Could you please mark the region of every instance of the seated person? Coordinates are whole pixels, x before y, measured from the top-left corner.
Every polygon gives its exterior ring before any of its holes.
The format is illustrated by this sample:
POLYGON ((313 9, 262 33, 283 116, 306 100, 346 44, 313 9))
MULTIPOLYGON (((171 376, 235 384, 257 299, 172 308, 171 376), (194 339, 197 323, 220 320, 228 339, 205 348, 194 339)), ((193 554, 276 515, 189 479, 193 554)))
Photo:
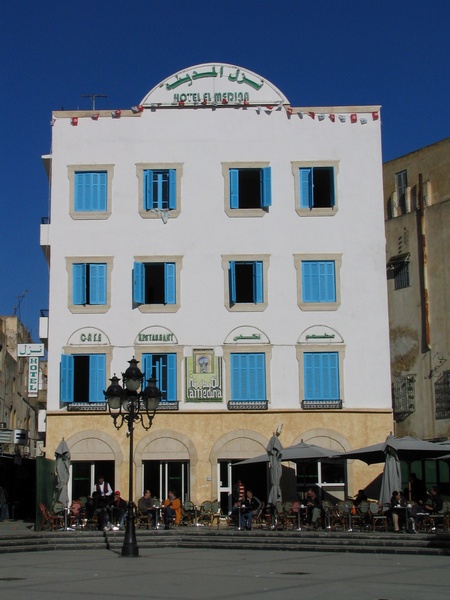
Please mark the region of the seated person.
POLYGON ((151 496, 150 490, 145 490, 144 495, 139 499, 138 504, 138 510, 144 515, 150 517, 150 525, 153 526, 157 524, 157 508, 159 505, 159 500, 151 496))
POLYGON ((320 527, 321 523, 321 503, 314 490, 311 487, 307 492, 305 503, 307 508, 307 514, 308 524, 310 528, 316 529, 320 527))
POLYGON ((255 495, 254 497, 252 490, 248 489, 246 493, 246 499, 244 503, 241 508, 241 528, 245 528, 247 530, 251 530, 253 517, 257 516, 261 508, 262 503, 255 495))
POLYGON ((434 486, 431 489, 430 495, 427 498, 423 507, 425 511, 431 514, 434 513, 440 513, 443 509, 443 500, 439 493, 438 487, 434 486))
POLYGON ((128 506, 126 501, 121 498, 120 491, 115 491, 114 495, 114 499, 112 505, 112 516, 113 522, 118 521, 119 529, 123 529, 128 506))
POLYGON ((364 490, 360 489, 355 497, 354 496, 353 502, 354 506, 358 507, 361 503, 362 502, 367 502, 368 499, 366 494, 365 494, 364 490))
POLYGON ((181 503, 180 499, 176 497, 174 490, 170 490, 167 498, 164 502, 164 529, 168 530, 170 528, 170 524, 173 518, 175 518, 175 525, 179 525, 181 518, 181 503))
POLYGON ((240 521, 240 515, 242 515, 242 506, 243 502, 240 500, 236 500, 233 505, 231 510, 229 514, 230 523, 229 524, 236 526, 240 521))
POLYGON ((109 511, 111 500, 110 496, 104 496, 99 492, 94 491, 92 495, 93 509, 93 516, 98 518, 99 529, 103 529, 105 531, 112 529, 112 525, 110 519, 109 511))
POLYGON ((391 498, 390 505, 390 514, 394 527, 394 531, 399 532, 400 530, 400 525, 404 526, 406 517, 406 511, 402 509, 406 506, 403 496, 397 491, 393 491, 391 498))

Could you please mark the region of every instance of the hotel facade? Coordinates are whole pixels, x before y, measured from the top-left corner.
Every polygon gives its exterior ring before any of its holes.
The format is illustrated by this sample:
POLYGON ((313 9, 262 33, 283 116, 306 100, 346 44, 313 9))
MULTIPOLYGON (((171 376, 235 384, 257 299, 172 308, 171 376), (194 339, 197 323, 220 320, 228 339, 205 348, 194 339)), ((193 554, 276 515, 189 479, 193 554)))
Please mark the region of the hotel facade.
MULTIPOLYGON (((234 462, 264 453, 272 433, 283 423, 280 441, 285 446, 304 441, 343 451, 384 440, 392 428, 380 123, 379 106, 294 107, 275 85, 252 71, 228 64, 209 63, 186 68, 159 83, 131 110, 54 111, 52 122, 52 154, 44 157, 51 184, 51 210, 48 222, 41 226, 41 243, 50 266, 49 316, 41 321, 41 338, 48 344, 48 389, 46 455, 50 458, 63 437, 71 450, 71 497, 89 495, 96 477, 101 473, 117 489, 128 489, 128 441, 124 430, 115 430, 103 396, 113 374, 119 377, 134 356, 147 379, 154 374, 163 397, 149 432, 138 426, 134 429, 134 501, 146 487, 163 498, 173 486, 182 499, 198 502, 219 498, 225 508, 237 474, 265 500, 267 489, 266 467, 231 467, 234 462)), ((308 473, 308 481, 341 498, 372 481, 380 469, 356 463, 345 466, 316 465, 308 473)), ((301 476, 291 464, 284 477, 285 500, 294 496, 301 476)))

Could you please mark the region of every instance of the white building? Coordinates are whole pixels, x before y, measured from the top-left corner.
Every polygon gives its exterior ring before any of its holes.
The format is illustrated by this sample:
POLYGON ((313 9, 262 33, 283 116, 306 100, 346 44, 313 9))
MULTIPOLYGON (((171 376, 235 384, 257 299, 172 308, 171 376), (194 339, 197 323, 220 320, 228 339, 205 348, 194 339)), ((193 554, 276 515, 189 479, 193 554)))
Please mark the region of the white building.
MULTIPOLYGON (((94 476, 100 472, 126 490, 128 444, 124 431, 116 431, 105 409, 103 393, 114 373, 120 375, 134 355, 148 378, 153 367, 164 397, 151 430, 135 429, 135 499, 145 487, 164 496, 170 485, 195 502, 227 496, 231 486, 231 462, 263 453, 274 430, 283 421, 282 444, 286 446, 302 440, 341 450, 382 441, 392 429, 379 106, 293 108, 279 89, 257 74, 235 66, 213 63, 198 65, 176 73, 154 87, 132 111, 54 111, 51 165, 51 219, 41 230, 41 245, 50 248, 50 302, 48 326, 48 373, 47 455, 51 457, 62 436, 71 448, 73 496, 89 494, 94 476)), ((318 483, 337 494, 344 494, 342 469, 318 470, 318 483)), ((371 471, 361 467, 348 470, 349 493, 372 480, 371 471)), ((264 497, 266 485, 262 470, 242 475, 264 497)))

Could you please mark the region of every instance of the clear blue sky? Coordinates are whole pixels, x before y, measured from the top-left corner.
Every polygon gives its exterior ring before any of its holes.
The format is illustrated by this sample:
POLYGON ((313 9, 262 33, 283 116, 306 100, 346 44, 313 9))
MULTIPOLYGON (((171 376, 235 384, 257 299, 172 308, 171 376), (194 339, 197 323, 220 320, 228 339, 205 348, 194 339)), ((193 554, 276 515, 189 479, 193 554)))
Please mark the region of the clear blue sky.
POLYGON ((386 161, 449 136, 450 64, 450 0, 318 0, 312 1, 294 0, 199 0, 192 2, 177 0, 2 0, 0 8, 0 62, 1 218, 0 315, 17 313, 37 342, 39 310, 48 307, 48 269, 38 242, 41 217, 49 216, 49 187, 40 156, 51 152, 51 110, 91 108, 90 100, 80 98, 84 94, 105 94, 109 97, 96 100, 98 109, 126 109, 138 103, 155 84, 182 68, 209 61, 237 64, 261 75, 278 87, 294 106, 382 104, 383 159, 386 161))

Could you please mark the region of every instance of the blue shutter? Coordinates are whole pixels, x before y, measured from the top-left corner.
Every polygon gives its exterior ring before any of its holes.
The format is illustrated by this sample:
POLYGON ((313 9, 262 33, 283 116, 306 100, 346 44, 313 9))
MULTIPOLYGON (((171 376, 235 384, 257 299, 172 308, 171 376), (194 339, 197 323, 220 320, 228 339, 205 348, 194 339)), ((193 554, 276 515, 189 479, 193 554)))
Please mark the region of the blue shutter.
POLYGON ((335 265, 334 261, 302 261, 302 302, 336 302, 335 279, 335 265))
POLYGON ((271 190, 271 167, 266 167, 261 169, 260 175, 261 189, 261 206, 266 207, 271 206, 272 201, 271 190))
POLYGON ((315 295, 316 289, 316 274, 314 273, 316 265, 313 261, 302 261, 302 301, 307 303, 308 302, 316 302, 317 300, 315 295))
POLYGON ((321 301, 326 302, 336 302, 335 270, 335 261, 325 261, 321 263, 322 274, 321 272, 321 301))
POLYGON ((312 208, 313 206, 312 174, 312 168, 300 168, 300 208, 312 208))
POLYGON ((321 364, 322 362, 320 353, 304 353, 304 382, 305 400, 318 400, 322 399, 321 388, 321 364))
POLYGON ((230 169, 229 173, 230 187, 230 209, 239 209, 239 169, 230 169))
POLYGON ((325 352, 321 353, 304 353, 304 380, 305 400, 335 400, 339 399, 339 379, 338 352, 332 352, 328 353, 325 352))
POLYGON ((263 401, 266 399, 265 386, 265 355, 262 353, 248 354, 247 383, 247 399, 255 401, 263 401))
POLYGON ((79 172, 81 173, 75 173, 75 177, 74 202, 74 207, 75 211, 87 211, 86 204, 86 173, 79 172))
POLYGON ((177 397, 177 373, 176 354, 167 354, 167 401, 176 401, 177 397))
POLYGON ((229 264, 229 281, 230 305, 232 305, 236 303, 236 262, 234 261, 230 261, 229 264))
POLYGON ((170 210, 174 210, 177 208, 176 197, 176 169, 169 169, 169 193, 168 206, 170 210))
POLYGON ((339 398, 339 379, 338 356, 337 352, 323 353, 323 370, 324 374, 323 379, 323 394, 325 399, 338 400, 339 398))
POLYGON ((72 355, 62 355, 61 358, 60 383, 60 402, 74 402, 74 359, 72 355))
POLYGON ((133 301, 138 304, 145 304, 145 267, 144 263, 140 262, 134 262, 133 275, 133 301))
POLYGON ((105 397, 103 393, 105 385, 106 375, 106 356, 103 354, 94 354, 89 356, 89 402, 105 402, 105 397))
POLYGON ((142 357, 142 371, 144 375, 144 386, 148 385, 147 384, 148 379, 150 379, 154 373, 153 372, 153 358, 152 354, 143 354, 142 357))
POLYGON ((230 362, 231 372, 231 397, 232 401, 264 401, 266 397, 265 370, 265 353, 245 354, 230 354, 231 364, 230 362))
POLYGON ((175 263, 164 263, 164 282, 165 286, 164 293, 164 300, 165 304, 176 304, 176 267, 175 263))
POLYGON ((92 191, 91 196, 91 208, 87 210, 96 211, 105 211, 107 207, 107 172, 94 172, 90 175, 92 175, 91 182, 92 191))
POLYGON ((79 172, 75 173, 75 184, 74 207, 76 211, 105 211, 107 207, 107 172, 79 172))
POLYGON ((86 263, 77 263, 72 265, 72 301, 73 305, 82 305, 86 304, 86 263))
POLYGON ((107 302, 107 286, 106 282, 107 272, 107 265, 103 263, 98 264, 94 263, 90 265, 89 271, 90 289, 90 293, 89 304, 94 305, 105 305, 107 302))
POLYGON ((145 210, 151 210, 153 207, 153 170, 144 170, 144 197, 143 202, 145 210))
POLYGON ((256 303, 262 303, 264 300, 263 275, 263 261, 256 261, 253 266, 254 282, 253 281, 254 301, 256 303))
POLYGON ((241 364, 243 355, 239 354, 230 354, 231 388, 231 401, 239 401, 243 400, 242 381, 242 368, 241 364))

